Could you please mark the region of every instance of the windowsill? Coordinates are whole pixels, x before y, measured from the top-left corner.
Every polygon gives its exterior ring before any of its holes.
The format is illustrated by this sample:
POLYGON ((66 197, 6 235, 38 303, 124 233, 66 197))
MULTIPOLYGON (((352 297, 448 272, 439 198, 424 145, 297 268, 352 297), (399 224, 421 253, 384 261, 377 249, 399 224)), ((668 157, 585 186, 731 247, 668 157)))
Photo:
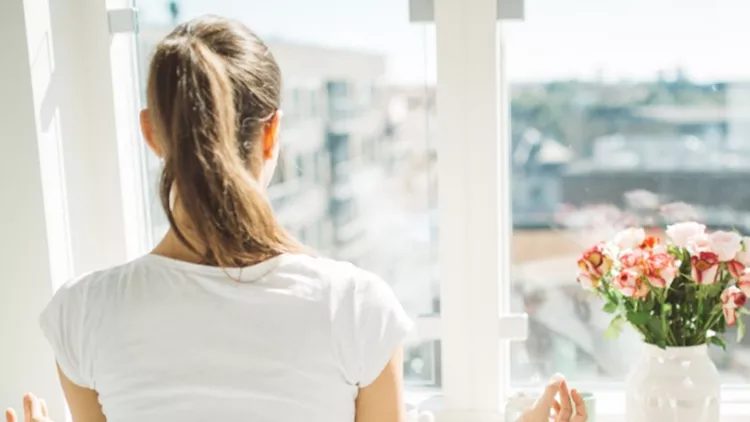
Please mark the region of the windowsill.
MULTIPOLYGON (((604 392, 595 392, 597 400, 597 422, 625 422, 625 401, 623 392, 606 391, 604 392)), ((750 417, 750 395, 744 393, 745 399, 745 403, 740 402, 739 390, 730 390, 722 391, 721 418, 719 422, 746 422, 750 417)))
MULTIPOLYGON (((741 388, 727 388, 722 391, 721 418, 719 422, 747 422, 750 418, 750 392, 741 388)), ((600 391, 594 390, 597 401, 597 407, 596 422, 625 422, 625 406, 624 393, 611 390, 600 391)), ((413 406, 419 409, 438 414, 442 407, 442 396, 439 388, 431 387, 406 386, 405 401, 409 407, 413 406)), ((498 422, 502 421, 501 417, 498 422)))

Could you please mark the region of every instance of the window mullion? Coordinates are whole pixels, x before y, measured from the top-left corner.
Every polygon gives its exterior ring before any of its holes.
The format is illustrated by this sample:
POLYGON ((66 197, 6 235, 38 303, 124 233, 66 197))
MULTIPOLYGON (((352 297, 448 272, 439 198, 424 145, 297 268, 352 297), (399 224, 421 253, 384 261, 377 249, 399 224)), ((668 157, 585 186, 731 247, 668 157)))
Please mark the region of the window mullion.
POLYGON ((57 99, 61 114, 66 189, 68 200, 73 272, 77 274, 121 263, 142 251, 139 240, 142 232, 136 223, 133 200, 139 196, 131 191, 137 180, 128 155, 134 144, 131 136, 137 128, 132 101, 137 99, 137 90, 129 91, 135 81, 128 65, 135 62, 127 49, 133 45, 131 33, 110 34, 110 23, 107 18, 108 9, 122 9, 131 6, 130 0, 81 0, 66 8, 57 17, 57 38, 64 42, 57 43, 59 60, 57 72, 61 88, 57 99))
POLYGON ((444 420, 459 420, 463 422, 495 420, 499 417, 501 385, 499 356, 501 349, 498 334, 500 262, 498 258, 503 255, 501 235, 499 124, 496 21, 497 9, 496 0, 443 0, 433 3, 437 40, 437 55, 438 193, 440 211, 439 262, 441 282, 441 331, 443 354, 444 420))

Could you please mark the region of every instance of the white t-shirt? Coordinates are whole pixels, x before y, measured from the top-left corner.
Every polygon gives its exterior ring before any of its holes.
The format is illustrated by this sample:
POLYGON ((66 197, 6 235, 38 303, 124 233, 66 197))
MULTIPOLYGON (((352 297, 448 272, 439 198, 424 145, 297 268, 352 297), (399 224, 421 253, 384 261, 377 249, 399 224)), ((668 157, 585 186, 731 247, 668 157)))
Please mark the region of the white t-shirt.
POLYGON ((130 263, 75 279, 60 288, 41 316, 41 326, 53 348, 60 368, 73 383, 96 390, 108 422, 190 422, 194 421, 311 422, 350 422, 354 420, 354 403, 359 388, 374 382, 412 325, 389 286, 374 275, 346 263, 302 255, 283 255, 248 268, 224 269, 193 264, 149 254, 130 263))

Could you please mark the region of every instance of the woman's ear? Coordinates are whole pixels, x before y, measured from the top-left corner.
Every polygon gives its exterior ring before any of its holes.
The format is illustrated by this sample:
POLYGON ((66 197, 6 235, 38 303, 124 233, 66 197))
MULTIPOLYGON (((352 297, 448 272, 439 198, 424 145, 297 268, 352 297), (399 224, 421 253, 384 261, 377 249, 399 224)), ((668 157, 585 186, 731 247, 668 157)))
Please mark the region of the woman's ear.
POLYGON ((142 134, 146 142, 149 147, 159 158, 163 158, 163 152, 159 146, 155 141, 153 133, 153 126, 152 124, 149 110, 147 108, 140 111, 140 123, 142 134))
POLYGON ((264 160, 268 160, 274 157, 278 151, 278 141, 280 130, 280 126, 282 115, 281 110, 277 110, 271 118, 265 125, 265 131, 263 135, 263 156, 264 160))

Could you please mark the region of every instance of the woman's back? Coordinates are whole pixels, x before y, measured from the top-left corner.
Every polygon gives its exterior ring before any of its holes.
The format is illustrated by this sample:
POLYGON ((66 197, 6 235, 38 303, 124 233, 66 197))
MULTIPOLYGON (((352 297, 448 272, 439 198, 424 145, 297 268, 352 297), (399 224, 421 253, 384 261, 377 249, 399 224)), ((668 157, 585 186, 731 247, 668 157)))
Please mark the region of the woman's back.
POLYGON ((411 324, 388 286, 378 278, 349 264, 301 255, 286 254, 244 269, 224 269, 193 264, 149 254, 125 265, 83 277, 62 287, 42 316, 42 327, 55 349, 62 372, 74 383, 97 391, 108 422, 240 420, 247 421, 353 421, 358 389, 374 382, 403 339, 411 324))
POLYGON ((400 344, 410 323, 385 282, 350 265, 302 255, 305 248, 277 221, 266 192, 279 157, 281 116, 281 70, 265 43, 239 21, 207 15, 179 25, 154 48, 146 89, 148 105, 140 114, 143 138, 162 163, 159 194, 170 228, 150 256, 76 280, 60 289, 42 316, 42 326, 56 353, 67 401, 76 422, 305 421, 352 422, 375 422, 404 420, 400 344))

